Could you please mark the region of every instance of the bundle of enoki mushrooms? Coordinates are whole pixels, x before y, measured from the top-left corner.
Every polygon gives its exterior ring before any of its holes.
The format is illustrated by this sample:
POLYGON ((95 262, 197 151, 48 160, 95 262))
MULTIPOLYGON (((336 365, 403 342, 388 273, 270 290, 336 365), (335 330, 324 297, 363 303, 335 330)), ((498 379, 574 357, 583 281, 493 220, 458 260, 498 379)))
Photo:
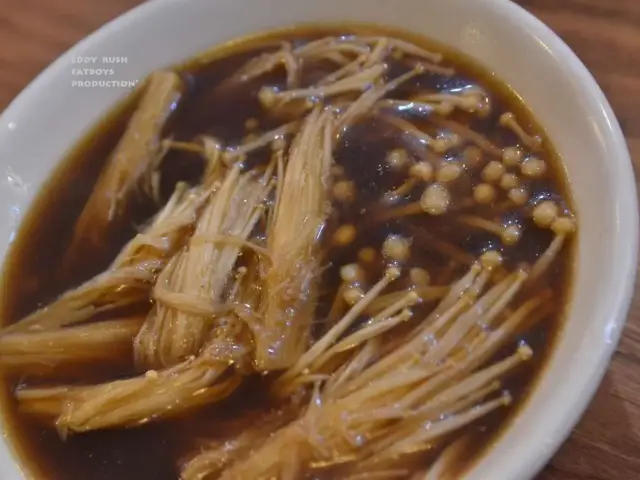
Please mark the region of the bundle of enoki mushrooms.
MULTIPOLYGON (((124 215, 133 193, 156 191, 161 158, 170 148, 199 153, 205 161, 204 173, 197 185, 176 184, 174 193, 143 230, 126 244, 107 270, 0 332, 0 364, 18 374, 45 373, 50 381, 65 367, 84 363, 109 365, 125 358, 131 376, 101 383, 52 386, 26 381, 15 392, 20 409, 56 427, 63 437, 71 433, 136 426, 174 417, 217 402, 232 394, 248 375, 261 375, 278 410, 243 425, 235 436, 205 445, 182 464, 182 479, 296 479, 308 472, 343 478, 405 478, 424 465, 425 452, 444 452, 436 467, 452 454, 447 448, 450 436, 512 401, 509 392, 501 392, 501 382, 533 355, 525 343, 510 349, 513 339, 548 314, 549 293, 537 282, 547 274, 576 225, 550 200, 524 212, 538 226, 554 231, 554 241, 533 265, 513 266, 494 250, 477 259, 428 231, 414 236, 450 262, 431 287, 427 268, 407 268, 411 239, 391 235, 378 252, 371 247, 360 251, 357 264, 345 265, 330 312, 320 318, 321 282, 335 244, 350 244, 357 234, 354 226, 343 227, 327 238, 328 225, 341 214, 332 202, 352 202, 356 192, 335 164, 334 155, 343 135, 366 116, 373 116, 397 131, 412 154, 394 152, 388 159, 393 168, 407 168, 411 179, 373 208, 372 223, 418 214, 439 218, 447 214, 465 228, 495 233, 509 246, 518 242, 522 230, 470 215, 455 214, 467 204, 489 204, 498 194, 492 182, 509 191, 507 200, 521 207, 529 200, 516 175, 506 170, 522 163, 522 175, 538 178, 547 166, 533 156, 525 162, 521 149, 499 149, 483 136, 447 117, 455 110, 485 119, 492 106, 481 88, 451 93, 423 92, 401 100, 389 98, 401 85, 422 74, 448 76, 454 72, 441 64, 442 56, 394 38, 355 35, 325 38, 296 47, 288 43, 251 61, 219 86, 221 95, 284 67, 286 82, 280 87, 263 87, 257 94, 268 118, 291 117, 281 126, 233 145, 201 134, 188 143, 159 138, 182 89, 177 74, 157 74, 149 82, 120 145, 105 167, 76 229, 72 247, 82 242, 89 211, 99 212, 101 228, 110 229, 108 220, 124 215), (490 158, 482 173, 484 181, 465 202, 455 206, 448 187, 466 173, 460 165, 434 163, 454 148, 463 148, 471 170, 490 158), (420 202, 389 208, 389 204, 420 185, 426 188, 420 202), (321 78, 305 83, 305 68, 312 65, 335 66, 321 78), (416 116, 431 123, 432 136, 408 120, 416 116), (405 68, 396 75, 387 67, 391 59, 405 68), (143 314, 121 315, 133 307, 142 307, 143 314), (377 283, 371 277, 377 268, 384 268, 377 283), (468 272, 455 280, 461 266, 468 272), (137 166, 126 164, 133 154, 137 166)), ((534 151, 540 144, 505 115, 500 124, 516 133, 534 151)))
POLYGON ((448 294, 416 328, 399 335, 394 330, 411 318, 409 306, 418 302, 411 291, 348 334, 344 335, 379 290, 397 278, 399 273, 396 267, 389 268, 382 279, 331 329, 310 348, 293 367, 284 373, 273 385, 275 396, 286 397, 306 383, 314 388, 311 400, 293 421, 278 429, 265 432, 263 426, 249 428, 227 444, 239 447, 227 449, 223 461, 220 452, 205 450, 185 465, 183 479, 208 478, 240 479, 247 478, 297 478, 303 472, 329 473, 344 478, 386 474, 379 478, 405 478, 414 457, 441 445, 452 433, 512 401, 508 392, 500 392, 502 379, 532 356, 532 350, 523 343, 509 357, 487 364, 518 333, 529 328, 539 317, 549 292, 541 292, 511 309, 529 274, 525 269, 518 269, 499 282, 495 281, 496 253, 490 251, 461 278, 452 284, 448 294), (249 454, 241 447, 245 438, 258 438, 249 454))
MULTIPOLYGON (((194 408, 210 404, 227 396, 240 384, 241 378, 233 367, 249 355, 251 342, 246 326, 232 311, 231 305, 253 295, 252 288, 237 275, 236 261, 241 249, 254 249, 245 238, 253 231, 272 185, 272 166, 262 173, 251 171, 241 174, 241 166, 209 165, 202 185, 196 188, 199 208, 197 222, 192 213, 190 218, 195 227, 191 235, 183 233, 182 238, 188 244, 178 250, 163 268, 157 280, 146 278, 147 285, 155 283, 155 304, 134 340, 130 334, 129 341, 134 343, 136 360, 145 373, 140 376, 96 385, 18 389, 16 395, 22 410, 55 423, 61 435, 104 428, 135 426, 154 420, 180 415, 194 408), (238 277, 237 285, 229 285, 228 278, 238 277), (175 292, 170 289, 174 286, 182 290, 175 292)), ((96 329, 106 326, 105 322, 94 325, 96 329)), ((161 214, 159 219, 168 218, 161 214)))
POLYGON ((64 293, 50 304, 32 313, 2 331, 2 335, 17 333, 52 331, 63 327, 82 323, 90 320, 97 315, 106 313, 134 305, 148 302, 150 289, 157 275, 166 265, 169 259, 181 248, 186 234, 196 222, 201 207, 210 194, 200 187, 190 188, 184 184, 178 184, 172 196, 164 207, 144 230, 127 243, 109 267, 103 272, 79 286, 64 293))
POLYGON ((193 357, 173 367, 160 371, 150 370, 141 376, 95 385, 19 389, 15 394, 21 410, 54 424, 63 438, 70 432, 81 432, 107 428, 137 426, 152 420, 166 419, 181 415, 196 408, 211 404, 231 394, 241 382, 241 377, 235 374, 229 367, 248 353, 238 346, 243 344, 242 327, 234 317, 220 320, 219 327, 197 357, 193 357))
POLYGON ((256 365, 263 370, 272 370, 285 368, 298 359, 308 345, 310 328, 317 299, 319 277, 321 262, 318 239, 329 212, 327 206, 329 200, 327 187, 332 163, 332 140, 335 116, 333 111, 316 108, 306 119, 291 147, 284 176, 278 187, 277 195, 272 214, 272 221, 268 233, 268 247, 271 259, 266 275, 264 303, 259 314, 262 321, 254 325, 256 344, 256 365))
POLYGON ((54 422, 61 434, 107 428, 139 425, 150 421, 179 415, 198 407, 210 404, 227 396, 240 384, 241 378, 233 367, 249 355, 251 342, 246 326, 230 308, 222 308, 222 298, 230 303, 250 301, 253 286, 239 280, 233 288, 223 292, 227 277, 232 275, 239 249, 244 247, 246 236, 253 228, 270 187, 271 169, 260 176, 251 171, 240 175, 240 166, 232 166, 222 174, 222 182, 204 190, 213 190, 208 204, 203 207, 189 244, 176 253, 170 262, 176 262, 177 266, 167 265, 158 278, 156 307, 150 312, 135 341, 136 357, 143 368, 159 362, 159 370, 149 369, 141 376, 96 385, 18 389, 16 395, 22 410, 54 422), (175 277, 184 290, 173 295, 165 291, 171 283, 170 279, 175 277), (180 353, 171 358, 170 340, 175 340, 180 353), (184 262, 188 264, 190 255, 194 256, 189 271, 178 270, 184 262), (168 337, 164 340, 168 353, 163 350, 162 329, 168 330, 168 337), (211 230, 211 225, 216 222, 224 225, 211 230), (169 281, 162 278, 168 271, 169 281))
POLYGON ((180 100, 183 92, 183 84, 178 74, 170 71, 159 71, 151 74, 145 83, 138 106, 129 121, 125 131, 101 173, 93 192, 76 223, 67 257, 61 262, 65 268, 71 265, 73 256, 86 244, 90 244, 93 248, 100 248, 109 244, 110 235, 114 230, 114 225, 121 225, 130 213, 135 194, 139 190, 154 190, 154 173, 162 157, 161 134, 180 100))
POLYGON ((229 280, 233 276, 235 263, 245 246, 261 252, 263 248, 246 241, 263 213, 265 203, 273 185, 271 179, 273 168, 269 167, 262 177, 258 177, 252 172, 241 174, 241 165, 235 165, 228 171, 203 210, 197 226, 186 247, 174 257, 160 275, 154 290, 155 306, 135 340, 136 362, 142 368, 160 368, 172 366, 199 352, 214 326, 213 321, 230 309, 230 299, 225 296, 229 280))

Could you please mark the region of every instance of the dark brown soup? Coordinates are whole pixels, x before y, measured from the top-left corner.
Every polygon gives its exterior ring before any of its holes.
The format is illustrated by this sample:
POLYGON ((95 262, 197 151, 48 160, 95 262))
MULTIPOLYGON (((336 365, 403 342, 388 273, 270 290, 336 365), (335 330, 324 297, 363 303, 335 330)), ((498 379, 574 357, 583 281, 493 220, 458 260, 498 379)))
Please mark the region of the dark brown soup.
POLYGON ((555 341, 570 291, 575 220, 561 165, 546 135, 514 92, 465 56, 419 38, 379 27, 301 27, 256 37, 217 48, 169 74, 150 79, 146 88, 160 92, 156 99, 139 92, 103 120, 63 162, 27 216, 6 258, 1 313, 6 330, 0 331, 0 367, 4 376, 2 407, 7 434, 29 474, 38 479, 143 480, 221 478, 412 478, 440 459, 453 476, 468 467, 517 413, 555 341), (161 209, 183 223, 169 229, 156 214, 161 209), (107 269, 92 285, 59 297, 107 269), (134 253, 112 263, 122 249, 134 253), (139 245, 126 244, 140 231, 139 245), (134 126, 138 134, 121 141, 134 126))

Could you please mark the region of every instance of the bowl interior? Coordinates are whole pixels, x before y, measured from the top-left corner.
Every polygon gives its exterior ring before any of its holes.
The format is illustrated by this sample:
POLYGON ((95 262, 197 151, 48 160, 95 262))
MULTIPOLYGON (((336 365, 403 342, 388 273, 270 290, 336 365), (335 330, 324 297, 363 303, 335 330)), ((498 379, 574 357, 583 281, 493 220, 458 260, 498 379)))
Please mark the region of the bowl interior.
MULTIPOLYGON (((545 463, 568 433, 594 393, 617 341, 625 318, 635 275, 637 235, 637 215, 635 190, 628 152, 611 109, 586 69, 557 37, 516 5, 502 0, 400 0, 393 2, 378 0, 327 0, 323 2, 223 0, 155 0, 135 10, 78 44, 28 87, 0 118, 0 206, 0 253, 3 257, 24 212, 56 163, 91 124, 127 92, 120 88, 78 88, 72 84, 73 58, 84 56, 125 56, 127 63, 119 64, 112 80, 136 80, 154 69, 182 61, 215 44, 252 33, 294 24, 320 21, 377 23, 413 31, 450 45, 476 58, 522 96, 561 153, 578 210, 580 229, 574 297, 562 337, 540 382, 510 429, 468 475, 473 479, 499 478, 503 479, 530 478, 545 463)), ((10 479, 19 477, 7 449, 0 446, 0 477, 10 479)))

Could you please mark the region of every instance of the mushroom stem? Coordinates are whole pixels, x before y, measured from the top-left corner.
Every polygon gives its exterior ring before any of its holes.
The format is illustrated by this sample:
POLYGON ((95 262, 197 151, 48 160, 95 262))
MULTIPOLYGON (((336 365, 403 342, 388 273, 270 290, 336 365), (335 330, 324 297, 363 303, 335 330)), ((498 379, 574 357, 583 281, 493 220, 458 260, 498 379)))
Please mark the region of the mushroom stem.
POLYGON ((417 186, 418 182, 415 178, 409 178, 401 185, 395 189, 385 193, 383 200, 386 203, 394 203, 406 196, 410 194, 413 189, 417 186))
POLYGON ((436 126, 454 133, 464 140, 465 140, 474 144, 486 153, 496 157, 501 157, 502 153, 502 150, 496 146, 485 137, 462 124, 454 121, 435 116, 430 119, 436 126))
POLYGON ((435 461, 429 468, 429 470, 412 480, 452 480, 449 474, 454 467, 465 463, 467 448, 470 444, 473 437, 468 434, 452 442, 438 457, 435 461))
POLYGON ((564 245, 567 235, 565 234, 558 234, 553 239, 549 246, 542 255, 538 258, 531 271, 529 282, 533 282, 546 273, 553 262, 564 245))
POLYGON ((350 104, 344 112, 339 116, 336 128, 337 134, 342 134, 346 128, 352 125, 372 108, 373 108, 376 102, 405 82, 418 75, 424 71, 421 67, 416 67, 410 71, 386 83, 379 85, 364 92, 357 100, 350 104))
POLYGON ((448 78, 453 76, 457 71, 453 68, 447 67, 440 65, 420 60, 409 59, 404 61, 408 66, 413 67, 420 67, 423 72, 448 78))
POLYGON ((434 93, 422 94, 415 96, 412 100, 420 102, 447 104, 466 112, 471 113, 484 113, 488 104, 487 98, 477 91, 469 92, 465 91, 459 94, 445 93, 434 93))
POLYGON ((171 150, 177 150, 187 152, 200 154, 204 153, 204 147, 194 142, 176 141, 169 139, 164 139, 161 143, 162 147, 171 150))
POLYGON ((419 200, 417 201, 389 209, 386 209, 376 213, 375 218, 376 223, 382 223, 391 220, 415 215, 424 214, 424 210, 419 200))
POLYGON ((76 369, 88 363, 93 369, 96 365, 129 365, 132 352, 132 342, 140 327, 144 321, 144 317, 131 317, 51 330, 19 332, 0 335, 0 365, 5 372, 18 372, 22 375, 29 374, 40 377, 52 377, 68 372, 67 367, 76 369))
POLYGON ((356 74, 360 70, 362 69, 365 62, 369 55, 367 54, 363 54, 358 57, 354 60, 348 63, 337 70, 328 74, 320 79, 317 83, 318 86, 324 86, 329 85, 343 79, 348 76, 356 74))
POLYGON ((419 297, 422 302, 425 302, 443 298, 449 292, 449 287, 445 286, 423 286, 382 295, 372 302, 370 306, 366 308, 366 313, 372 315, 376 315, 383 310, 405 296, 412 292, 419 297))
POLYGON ((446 102, 436 102, 432 103, 422 102, 415 100, 407 100, 386 99, 378 101, 376 105, 377 109, 384 111, 389 110, 396 114, 405 114, 409 116, 422 117, 429 117, 435 113, 442 116, 446 116, 452 113, 454 109, 450 103, 446 102))
POLYGON ((403 132, 403 134, 410 135, 416 138, 421 144, 431 147, 433 146, 435 139, 426 133, 417 128, 413 123, 398 117, 384 115, 380 118, 390 125, 403 132))
MULTIPOLYGON (((413 316, 410 310, 405 310, 394 316, 383 316, 382 314, 371 320, 372 323, 362 328, 333 346, 318 358, 314 363, 313 370, 318 371, 324 365, 334 356, 340 353, 354 349, 365 342, 382 334, 392 329, 396 326, 409 320, 413 316)), ((406 305, 409 301, 408 300, 401 303, 406 305)), ((383 312, 391 311, 391 306, 387 311, 383 312)))
POLYGON ((370 68, 384 61, 385 57, 389 52, 389 43, 388 39, 383 37, 379 39, 375 46, 370 52, 359 55, 356 59, 345 65, 341 68, 323 77, 318 83, 318 85, 326 85, 332 83, 345 77, 356 73, 360 70, 370 68))
POLYGON ((456 217, 457 221, 471 227, 480 229, 498 236, 505 245, 510 246, 518 242, 522 234, 522 228, 516 224, 504 226, 490 220, 485 219, 481 217, 470 215, 460 215, 456 217))
POLYGON ((358 91, 363 91, 382 76, 387 68, 383 65, 379 64, 358 72, 353 75, 323 86, 306 88, 297 90, 275 91, 270 87, 264 87, 260 90, 259 97, 263 105, 268 108, 283 104, 297 99, 312 98, 316 97, 320 98, 324 98, 349 92, 358 91))
POLYGON ((382 39, 386 40, 388 44, 392 49, 403 53, 403 54, 412 56, 435 63, 439 63, 443 61, 443 55, 440 53, 431 52, 412 43, 401 39, 380 37, 375 36, 371 37, 365 37, 355 37, 360 41, 367 44, 378 43, 382 39))
POLYGON ((293 121, 261 135, 256 139, 252 141, 233 148, 228 148, 224 154, 227 161, 231 161, 239 159, 258 149, 262 148, 282 137, 296 132, 300 125, 300 121, 293 121))
POLYGON ((471 254, 449 242, 440 238, 433 234, 426 231, 425 229, 411 228, 411 230, 415 240, 421 243, 423 247, 443 255, 455 261, 460 264, 467 265, 472 265, 476 259, 471 254))
POLYGON ((539 136, 532 136, 526 133, 524 129, 518 123, 515 114, 508 112, 501 115, 499 122, 500 126, 507 128, 517 135, 525 145, 533 150, 538 150, 542 144, 542 138, 539 136))
POLYGON ((422 446, 434 440, 463 427, 499 408, 510 405, 513 399, 507 392, 500 397, 496 399, 477 406, 474 406, 458 414, 433 423, 432 421, 425 422, 424 427, 417 430, 415 434, 402 440, 394 445, 386 451, 381 453, 386 457, 392 457, 404 454, 415 450, 418 445, 422 446))
POLYGON ((400 272, 396 267, 388 268, 382 279, 377 282, 347 313, 341 320, 337 323, 319 340, 306 352, 302 355, 296 363, 291 367, 279 378, 278 383, 285 382, 298 375, 306 368, 308 367, 338 339, 363 312, 366 308, 388 285, 399 277, 400 272))
POLYGON ((460 215, 456 217, 456 220, 466 225, 484 230, 490 233, 492 233, 498 236, 502 235, 504 228, 503 226, 493 221, 485 219, 481 217, 469 215, 460 215))

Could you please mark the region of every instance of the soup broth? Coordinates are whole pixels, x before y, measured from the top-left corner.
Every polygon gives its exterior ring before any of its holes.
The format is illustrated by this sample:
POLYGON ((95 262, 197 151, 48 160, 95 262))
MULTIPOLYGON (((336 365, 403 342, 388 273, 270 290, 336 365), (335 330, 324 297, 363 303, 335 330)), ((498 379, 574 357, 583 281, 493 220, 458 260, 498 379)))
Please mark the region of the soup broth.
MULTIPOLYGON (((342 25, 288 29, 223 45, 145 84, 165 96, 154 104, 139 91, 95 127, 60 166, 27 215, 7 257, 4 271, 0 363, 4 377, 2 409, 8 436, 28 472, 36 478, 56 479, 299 478, 411 478, 440 464, 454 478, 493 443, 524 402, 557 336, 570 291, 575 219, 561 164, 550 141, 516 93, 466 56, 423 39, 376 27, 342 25), (122 138, 143 105, 158 112, 157 150, 143 179, 134 179, 123 208, 113 207, 115 195, 94 200, 119 149, 126 161, 122 138), (56 298, 106 270, 115 274, 98 280, 110 293, 57 308, 56 298), (152 239, 158 211, 174 215, 182 207, 180 230, 165 230, 152 239), (140 231, 142 246, 120 263, 115 258, 140 231), (125 388, 132 390, 109 404, 106 398, 125 388), (101 201, 109 204, 107 220, 100 222, 101 201), (156 398, 159 403, 136 410, 138 403, 156 398), (125 273, 140 276, 136 284, 123 279, 125 273), (482 369, 505 365, 500 375, 482 369), (91 385, 107 386, 98 392, 81 390, 91 385), (83 339, 64 344, 70 332, 83 339), (136 260, 152 251, 142 268, 136 260), (135 378, 136 384, 108 383, 135 378), (486 372, 485 382, 471 375, 486 372)), ((130 151, 140 155, 150 146, 130 144, 130 151)))

